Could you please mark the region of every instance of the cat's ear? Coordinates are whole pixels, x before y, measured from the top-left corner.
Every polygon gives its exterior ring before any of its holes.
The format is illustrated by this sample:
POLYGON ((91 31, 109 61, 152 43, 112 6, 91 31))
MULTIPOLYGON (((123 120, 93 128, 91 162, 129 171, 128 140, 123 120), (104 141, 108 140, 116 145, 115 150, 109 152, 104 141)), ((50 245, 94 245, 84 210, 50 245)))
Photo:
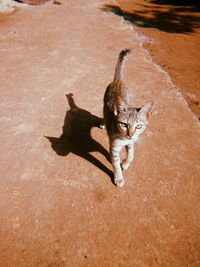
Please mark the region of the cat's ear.
POLYGON ((120 113, 126 111, 127 111, 127 106, 124 101, 123 101, 121 97, 118 96, 115 101, 114 114, 116 116, 120 113))
POLYGON ((146 119, 149 119, 151 115, 151 112, 154 104, 151 100, 151 102, 149 102, 142 107, 139 112, 139 115, 143 117, 146 117, 146 119))

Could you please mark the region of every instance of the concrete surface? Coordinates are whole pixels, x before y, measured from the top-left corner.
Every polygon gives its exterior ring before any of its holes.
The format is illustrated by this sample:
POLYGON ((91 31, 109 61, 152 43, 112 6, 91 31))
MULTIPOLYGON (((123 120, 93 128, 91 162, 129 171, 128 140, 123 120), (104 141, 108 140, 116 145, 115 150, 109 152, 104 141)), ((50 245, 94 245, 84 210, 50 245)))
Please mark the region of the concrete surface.
POLYGON ((119 17, 103 12, 100 8, 104 1, 71 0, 63 2, 61 6, 54 6, 50 4, 18 10, 15 14, 1 19, 0 38, 1 121, 1 131, 0 242, 0 267, 18 267, 107 266, 111 267, 118 266, 200 266, 200 195, 199 166, 200 155, 199 148, 199 125, 165 72, 153 62, 147 52, 141 48, 142 39, 125 23, 119 17), (154 100, 155 106, 150 124, 141 141, 136 146, 135 160, 130 169, 125 172, 125 185, 121 190, 112 184, 112 169, 108 159, 108 142, 105 130, 93 127, 102 115, 103 98, 104 90, 113 77, 114 68, 119 51, 128 46, 133 50, 126 64, 125 74, 135 106, 140 106, 150 100, 154 100), (69 131, 74 134, 65 139, 62 134, 69 131))

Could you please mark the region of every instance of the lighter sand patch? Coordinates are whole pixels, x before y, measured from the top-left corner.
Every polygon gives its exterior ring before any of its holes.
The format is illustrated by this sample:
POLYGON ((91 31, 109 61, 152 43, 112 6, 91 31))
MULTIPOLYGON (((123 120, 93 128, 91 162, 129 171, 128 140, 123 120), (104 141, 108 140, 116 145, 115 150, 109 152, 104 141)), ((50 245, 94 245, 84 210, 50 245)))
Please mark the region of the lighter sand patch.
POLYGON ((15 134, 28 133, 34 131, 34 127, 32 125, 20 124, 18 126, 14 127, 14 130, 15 134))
POLYGON ((13 12, 16 8, 16 7, 21 5, 21 4, 11 0, 0 0, 0 14, 8 14, 13 12))

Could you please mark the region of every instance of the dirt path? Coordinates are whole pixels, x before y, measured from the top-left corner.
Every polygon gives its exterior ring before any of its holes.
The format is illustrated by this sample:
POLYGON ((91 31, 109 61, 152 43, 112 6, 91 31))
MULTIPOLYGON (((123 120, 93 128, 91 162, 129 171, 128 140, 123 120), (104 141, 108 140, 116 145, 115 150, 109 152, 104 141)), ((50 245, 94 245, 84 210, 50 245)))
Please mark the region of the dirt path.
POLYGON ((0 50, 1 110, 1 144, 0 229, 0 266, 4 267, 89 266, 95 267, 112 266, 200 266, 200 229, 199 158, 199 127, 196 120, 176 91, 167 74, 153 62, 147 52, 142 49, 140 37, 118 17, 104 12, 100 9, 102 1, 79 0, 75 1, 69 0, 58 6, 47 5, 19 10, 13 15, 2 19, 0 30, 0 50), (108 142, 105 131, 92 127, 90 138, 89 130, 102 115, 102 99, 105 88, 112 78, 115 64, 119 51, 125 47, 133 48, 126 66, 126 78, 132 94, 134 105, 140 106, 150 100, 154 100, 155 107, 149 127, 143 135, 143 141, 136 145, 135 161, 131 168, 125 172, 125 186, 121 189, 115 187, 111 181, 112 169, 107 159, 108 142), (75 130, 74 140, 64 140, 60 137, 65 129, 75 130), (80 143, 78 137, 86 135, 87 145, 80 143))
POLYGON ((137 27, 136 32, 144 34, 149 37, 144 40, 144 45, 148 50, 158 64, 167 71, 175 84, 179 89, 183 95, 193 113, 200 119, 200 53, 197 52, 200 50, 200 7, 198 1, 194 0, 164 0, 166 1, 158 0, 133 0, 120 0, 116 1, 107 1, 103 8, 106 12, 111 12, 125 19, 129 23, 137 27))

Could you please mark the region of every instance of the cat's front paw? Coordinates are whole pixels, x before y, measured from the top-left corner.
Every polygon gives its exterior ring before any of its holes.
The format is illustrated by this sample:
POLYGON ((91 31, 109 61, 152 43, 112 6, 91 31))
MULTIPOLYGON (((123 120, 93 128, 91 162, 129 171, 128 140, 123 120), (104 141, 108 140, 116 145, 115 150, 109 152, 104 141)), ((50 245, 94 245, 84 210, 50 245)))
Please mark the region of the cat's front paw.
POLYGON ((104 119, 100 119, 99 123, 99 127, 100 129, 104 129, 105 127, 105 123, 104 119))
POLYGON ((119 187, 123 187, 124 183, 124 179, 123 176, 118 176, 120 177, 115 177, 114 181, 115 185, 119 187))
POLYGON ((99 125, 99 127, 100 129, 104 129, 105 127, 105 125, 103 123, 99 125))

